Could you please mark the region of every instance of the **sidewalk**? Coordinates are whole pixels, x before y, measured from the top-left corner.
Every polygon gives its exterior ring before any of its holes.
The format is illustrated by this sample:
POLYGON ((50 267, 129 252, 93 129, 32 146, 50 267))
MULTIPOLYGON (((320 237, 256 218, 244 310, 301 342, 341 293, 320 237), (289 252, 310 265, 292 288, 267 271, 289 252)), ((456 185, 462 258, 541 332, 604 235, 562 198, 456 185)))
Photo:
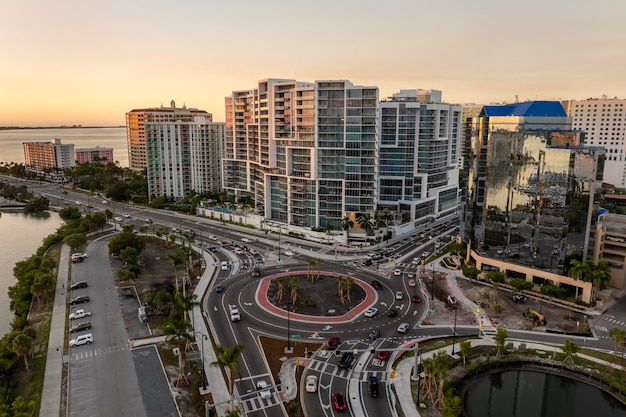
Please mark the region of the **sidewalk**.
POLYGON ((54 297, 54 301, 51 319, 47 353, 39 416, 42 417, 58 417, 61 409, 61 396, 63 384, 62 378, 64 365, 66 362, 64 358, 64 348, 65 326, 67 315, 66 291, 68 284, 70 247, 63 244, 61 251, 57 275, 57 282, 54 297))

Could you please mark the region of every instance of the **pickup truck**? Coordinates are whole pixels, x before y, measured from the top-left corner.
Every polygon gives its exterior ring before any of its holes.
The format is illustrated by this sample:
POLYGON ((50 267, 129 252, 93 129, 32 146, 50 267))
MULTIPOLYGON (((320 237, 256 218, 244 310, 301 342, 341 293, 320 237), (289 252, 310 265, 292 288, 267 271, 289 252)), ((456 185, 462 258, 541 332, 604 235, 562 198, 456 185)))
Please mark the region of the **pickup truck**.
POLYGON ((69 319, 71 320, 80 319, 86 317, 91 316, 91 312, 80 309, 81 310, 77 310, 69 315, 69 319))

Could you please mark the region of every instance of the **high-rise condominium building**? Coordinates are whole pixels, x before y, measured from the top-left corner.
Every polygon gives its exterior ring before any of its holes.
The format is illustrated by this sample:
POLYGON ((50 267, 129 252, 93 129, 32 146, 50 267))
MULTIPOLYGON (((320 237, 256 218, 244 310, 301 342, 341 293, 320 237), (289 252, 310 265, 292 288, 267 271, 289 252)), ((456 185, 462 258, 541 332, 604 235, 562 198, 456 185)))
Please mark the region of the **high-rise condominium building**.
POLYGON ((101 164, 105 165, 110 162, 112 163, 115 162, 113 155, 113 148, 106 148, 97 146, 92 148, 79 148, 75 149, 74 154, 74 158, 76 162, 80 164, 85 163, 97 162, 101 164))
POLYGON ((378 174, 379 191, 378 196, 378 209, 393 212, 401 222, 415 221, 426 223, 437 217, 456 212, 458 206, 459 176, 459 146, 462 129, 461 120, 461 107, 441 103, 441 91, 433 90, 403 90, 380 103, 380 130, 378 174))
POLYGON ((267 219, 303 227, 324 227, 328 224, 339 230, 343 216, 374 212, 376 199, 376 137, 378 88, 354 86, 349 81, 322 81, 306 83, 289 80, 268 79, 260 82, 254 90, 236 91, 226 99, 226 129, 225 156, 223 160, 223 181, 224 189, 239 196, 249 196, 267 219))
POLYGON ((62 144, 60 139, 54 138, 49 142, 27 142, 23 143, 25 159, 25 164, 29 170, 37 172, 42 172, 46 169, 51 168, 65 168, 75 166, 74 153, 74 144, 62 144))
POLYGON ((156 108, 136 109, 132 110, 126 114, 127 141, 129 156, 129 167, 133 169, 143 169, 147 167, 145 123, 152 122, 192 122, 196 116, 205 117, 208 122, 212 122, 212 115, 203 110, 183 107, 177 109, 175 103, 172 99, 169 107, 160 106, 156 108))
POLYGON ((606 150, 606 160, 603 181, 619 188, 626 188, 626 100, 603 96, 599 99, 595 98, 584 100, 574 100, 563 102, 572 120, 572 129, 585 132, 585 144, 592 146, 603 146, 606 150))
POLYGON ((145 122, 144 127, 146 147, 148 190, 149 197, 165 196, 173 198, 183 198, 192 191, 199 193, 210 192, 218 192, 221 188, 221 182, 220 159, 224 137, 224 123, 215 123, 210 121, 211 117, 196 115, 190 120, 145 122))
POLYGON ((593 251, 593 244, 589 244, 591 230, 595 228, 598 211, 594 203, 599 195, 602 179, 604 156, 604 148, 582 146, 584 133, 570 130, 571 123, 560 102, 528 102, 501 106, 484 106, 479 116, 471 119, 469 166, 468 205, 465 220, 466 239, 470 242, 468 254, 482 271, 499 270, 511 277, 521 278, 539 285, 544 284, 558 285, 575 296, 577 286, 584 301, 589 302, 591 298, 591 283, 578 281, 565 276, 566 259, 576 255, 585 261, 593 251))

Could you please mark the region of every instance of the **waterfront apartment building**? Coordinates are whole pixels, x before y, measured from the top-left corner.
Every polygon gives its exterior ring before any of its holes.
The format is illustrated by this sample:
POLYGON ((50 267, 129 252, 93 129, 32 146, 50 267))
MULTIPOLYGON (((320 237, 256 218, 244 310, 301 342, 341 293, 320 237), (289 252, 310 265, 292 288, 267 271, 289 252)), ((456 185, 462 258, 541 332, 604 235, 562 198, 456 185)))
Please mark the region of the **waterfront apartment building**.
POLYGON ((522 278, 537 285, 554 284, 571 292, 572 296, 578 291, 584 302, 591 302, 592 283, 573 280, 565 275, 566 260, 576 255, 583 260, 592 259, 593 247, 589 245, 591 231, 595 229, 599 208, 593 203, 599 199, 605 153, 603 148, 584 145, 584 132, 571 130, 571 122, 560 102, 536 101, 498 106, 484 106, 480 114, 471 121, 469 162, 468 183, 468 206, 464 220, 466 239, 469 244, 468 257, 474 260, 478 268, 484 271, 499 270, 512 278, 522 278))
POLYGON ((192 122, 196 116, 204 117, 208 122, 212 122, 212 115, 205 111, 192 108, 187 108, 184 104, 182 108, 177 108, 174 100, 172 100, 169 107, 162 106, 153 108, 137 109, 132 110, 126 114, 127 143, 128 147, 129 163, 129 168, 140 170, 147 167, 146 140, 145 124, 152 122, 166 123, 173 122, 192 122))
POLYGON ((28 170, 40 173, 47 169, 53 168, 57 168, 61 169, 75 166, 74 153, 74 144, 62 144, 60 139, 54 138, 47 142, 27 142, 23 143, 25 160, 25 164, 28 170))
POLYGON ((115 162, 113 155, 113 148, 106 148, 97 146, 92 148, 79 148, 75 149, 74 154, 74 159, 77 164, 97 162, 101 164, 105 165, 110 162, 115 162))
POLYGON ((415 220, 419 224, 427 223, 441 216, 456 213, 459 202, 459 148, 462 131, 461 114, 461 107, 442 103, 442 92, 435 90, 402 90, 380 103, 380 131, 378 171, 378 210, 393 212, 397 221, 404 223, 415 220))
POLYGON ((143 127, 145 136, 147 165, 148 194, 150 199, 159 196, 165 196, 175 199, 186 197, 191 191, 199 193, 212 192, 219 192, 221 188, 221 180, 220 159, 224 137, 224 123, 216 123, 211 121, 210 115, 201 117, 199 113, 190 120, 145 122, 143 127))
POLYGON ((266 220, 306 228, 324 228, 330 224, 334 230, 340 230, 343 217, 349 215, 354 220, 361 214, 373 214, 376 208, 377 194, 377 131, 378 89, 374 87, 355 86, 348 81, 318 81, 312 84, 293 80, 265 79, 252 90, 235 91, 226 100, 226 134, 222 181, 225 190, 238 197, 252 197, 256 209, 263 214, 266 220))
POLYGON ((592 146, 603 146, 606 150, 606 158, 604 176, 603 181, 619 188, 626 188, 626 100, 602 96, 602 98, 592 98, 585 100, 575 100, 565 101, 564 105, 572 122, 572 129, 585 132, 585 144, 592 146))

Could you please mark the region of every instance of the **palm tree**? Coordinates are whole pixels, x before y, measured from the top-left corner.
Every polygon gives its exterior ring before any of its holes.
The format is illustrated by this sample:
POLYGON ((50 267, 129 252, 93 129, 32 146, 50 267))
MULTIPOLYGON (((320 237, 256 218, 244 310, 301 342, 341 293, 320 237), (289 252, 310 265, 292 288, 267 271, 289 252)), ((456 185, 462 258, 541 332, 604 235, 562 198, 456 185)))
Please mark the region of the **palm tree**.
POLYGON ((33 347, 34 343, 33 338, 29 336, 26 332, 20 331, 15 334, 12 338, 10 346, 10 350, 14 352, 17 356, 22 356, 23 358, 27 374, 29 371, 28 357, 33 347))
POLYGON ((334 230, 334 226, 332 224, 328 223, 327 223, 325 227, 324 231, 327 236, 327 240, 330 244, 330 235, 333 230, 334 230))
POLYGON ((211 365, 220 367, 229 371, 227 375, 229 384, 228 385, 229 392, 231 399, 233 398, 234 378, 235 373, 239 372, 239 365, 238 360, 246 346, 244 344, 238 343, 230 349, 221 345, 215 345, 214 349, 217 361, 211 363, 211 365))
POLYGON ((337 283, 337 291, 340 301, 340 302, 343 306, 345 303, 345 285, 344 280, 339 279, 337 283))
POLYGON ((596 263, 589 261, 587 262, 590 272, 590 277, 594 287, 595 298, 597 298, 598 294, 605 286, 605 282, 611 279, 610 271, 610 267, 608 261, 604 260, 600 260, 596 263))
MULTIPOLYGON (((569 275, 575 280, 583 280, 588 273, 587 265, 576 259, 571 259, 570 264, 569 275)), ((578 291, 580 287, 576 286, 576 299, 578 299, 578 291)))
POLYGON ((290 278, 288 286, 289 286, 291 303, 294 306, 296 302, 298 297, 298 286, 299 280, 297 276, 292 276, 288 277, 290 278))
POLYGON ((178 272, 178 267, 183 263, 184 259, 183 260, 183 255, 181 252, 177 251, 176 253, 172 254, 168 254, 167 256, 174 268, 175 276, 175 292, 178 293, 179 289, 178 277, 177 270, 178 272))
POLYGON ((197 294, 184 295, 180 293, 176 293, 175 298, 176 308, 183 311, 183 317, 186 322, 188 319, 188 311, 192 310, 195 306, 199 306, 200 302, 197 299, 197 294))
POLYGON ((361 228, 365 231, 367 236, 372 235, 373 233, 374 228, 374 224, 369 214, 365 213, 360 216, 357 220, 357 221, 361 228))
POLYGON ((345 294, 348 302, 351 302, 351 289, 354 287, 355 283, 354 279, 351 277, 343 277, 345 294))
POLYGON ((167 335, 167 340, 176 339, 178 347, 179 369, 179 376, 177 384, 183 379, 189 384, 184 372, 184 368, 185 350, 181 348, 182 341, 189 342, 193 339, 188 332, 192 324, 185 320, 174 319, 170 319, 164 330, 164 334, 167 335))
POLYGON ((354 227, 354 222, 350 219, 349 215, 346 215, 342 220, 341 226, 342 228, 346 233, 346 241, 349 247, 349 230, 354 227))
POLYGON ((429 403, 434 403, 434 387, 436 386, 435 365, 434 357, 429 358, 422 359, 422 363, 424 370, 425 377, 422 381, 423 387, 426 395, 429 399, 429 403))
POLYGON ((617 352, 618 348, 619 345, 623 344, 626 339, 626 331, 614 327, 609 330, 608 334, 610 338, 614 341, 615 345, 615 352, 617 352))
POLYGON ((579 350, 579 346, 572 341, 570 338, 566 339, 565 343, 561 348, 566 356, 565 357, 563 361, 564 362, 568 361, 573 362, 573 358, 579 350))
POLYGON ((307 277, 311 279, 311 283, 312 282, 314 281, 314 277, 311 272, 312 271, 312 267, 316 265, 316 260, 312 258, 308 258, 306 259, 307 265, 307 277))
POLYGON ((448 369, 447 354, 443 351, 439 351, 434 355, 435 369, 435 375, 438 380, 437 391, 437 398, 434 404, 438 403, 443 401, 444 395, 444 387, 447 373, 448 369))

